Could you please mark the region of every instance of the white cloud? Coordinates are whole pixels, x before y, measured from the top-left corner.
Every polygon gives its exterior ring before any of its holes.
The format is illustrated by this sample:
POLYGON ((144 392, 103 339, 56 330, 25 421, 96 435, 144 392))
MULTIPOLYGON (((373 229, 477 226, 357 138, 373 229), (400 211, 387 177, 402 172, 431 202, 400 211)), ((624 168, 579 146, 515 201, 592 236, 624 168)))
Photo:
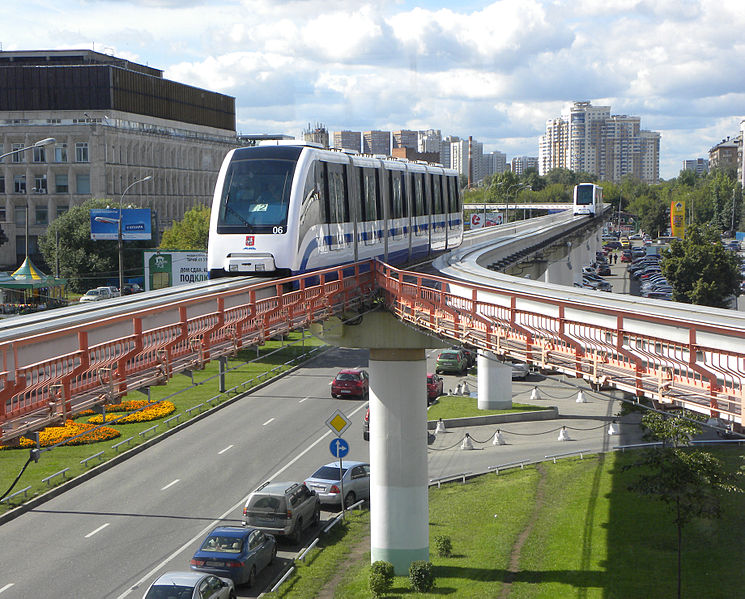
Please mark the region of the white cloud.
POLYGON ((322 122, 331 129, 440 128, 445 135, 473 136, 489 148, 535 156, 546 119, 558 116, 565 104, 578 99, 611 106, 612 112, 641 116, 642 127, 662 132, 663 177, 676 176, 683 158, 698 158, 723 137, 736 134, 745 111, 744 44, 745 14, 740 0, 471 0, 465 3, 398 0, 348 2, 344 0, 214 0, 71 0, 62 5, 46 0, 31 0, 2 7, 7 22, 14 22, 2 41, 4 50, 93 48, 164 70, 168 78, 235 96, 240 130, 295 134, 310 123, 322 122))

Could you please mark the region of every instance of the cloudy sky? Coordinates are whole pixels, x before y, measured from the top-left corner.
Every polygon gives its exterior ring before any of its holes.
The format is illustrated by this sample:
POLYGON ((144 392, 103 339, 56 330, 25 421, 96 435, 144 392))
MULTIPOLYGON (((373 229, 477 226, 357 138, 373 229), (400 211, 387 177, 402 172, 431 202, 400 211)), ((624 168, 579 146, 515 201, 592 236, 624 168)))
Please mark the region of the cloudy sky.
POLYGON ((235 96, 239 133, 284 133, 297 136, 309 125, 324 124, 328 130, 440 129, 444 135, 472 136, 489 151, 501 150, 511 157, 538 154, 538 140, 547 119, 559 116, 570 102, 581 100, 611 107, 611 113, 640 116, 642 128, 662 133, 660 168, 662 178, 676 177, 685 158, 708 157, 707 150, 727 136, 736 136, 745 113, 745 8, 741 0, 509 0, 496 1, 318 0, 4 0, 0 5, 2 50, 61 49, 93 49, 162 69, 166 78, 235 96))

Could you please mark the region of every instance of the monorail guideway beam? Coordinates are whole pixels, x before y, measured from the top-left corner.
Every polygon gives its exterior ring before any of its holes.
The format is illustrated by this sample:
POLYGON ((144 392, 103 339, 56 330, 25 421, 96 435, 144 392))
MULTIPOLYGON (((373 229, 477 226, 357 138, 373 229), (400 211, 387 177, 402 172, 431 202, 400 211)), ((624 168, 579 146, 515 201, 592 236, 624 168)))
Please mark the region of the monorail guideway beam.
POLYGON ((370 453, 371 475, 370 505, 371 513, 371 561, 384 560, 392 563, 397 575, 405 575, 414 560, 429 560, 429 540, 426 387, 424 383, 427 370, 425 350, 441 344, 438 340, 403 324, 387 312, 372 312, 364 315, 359 323, 353 326, 343 325, 338 318, 312 325, 313 332, 331 344, 343 347, 366 348, 370 350, 369 372, 370 376, 370 453))

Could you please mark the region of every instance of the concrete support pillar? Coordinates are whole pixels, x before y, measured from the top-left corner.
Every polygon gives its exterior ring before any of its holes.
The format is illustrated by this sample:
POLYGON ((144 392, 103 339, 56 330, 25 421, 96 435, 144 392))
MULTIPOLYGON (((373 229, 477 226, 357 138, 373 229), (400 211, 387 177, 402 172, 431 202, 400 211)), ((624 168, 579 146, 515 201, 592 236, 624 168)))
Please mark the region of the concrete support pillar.
POLYGON ((371 535, 371 561, 383 560, 393 563, 396 575, 406 575, 413 560, 429 560, 429 540, 426 384, 426 361, 424 349, 370 349, 370 391, 371 535))
POLYGON ((477 405, 479 409, 507 409, 512 407, 512 369, 510 365, 499 362, 493 353, 479 350, 477 359, 478 383, 477 405))

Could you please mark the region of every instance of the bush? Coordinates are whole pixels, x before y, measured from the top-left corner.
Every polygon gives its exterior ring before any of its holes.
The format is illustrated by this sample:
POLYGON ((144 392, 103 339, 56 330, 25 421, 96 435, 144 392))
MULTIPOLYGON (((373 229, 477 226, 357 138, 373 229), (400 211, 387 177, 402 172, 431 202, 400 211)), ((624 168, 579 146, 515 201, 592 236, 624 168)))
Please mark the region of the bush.
POLYGON ((435 581, 433 569, 431 562, 421 560, 412 562, 410 566, 409 573, 410 586, 414 591, 421 592, 427 592, 433 589, 435 585, 435 581))
POLYGON ((447 558, 451 556, 452 552, 452 543, 450 537, 439 535, 434 538, 436 550, 439 557, 447 558))
POLYGON ((392 564, 386 561, 381 560, 374 562, 371 566, 369 581, 369 588, 375 598, 379 597, 387 592, 391 588, 394 578, 394 568, 392 564))

